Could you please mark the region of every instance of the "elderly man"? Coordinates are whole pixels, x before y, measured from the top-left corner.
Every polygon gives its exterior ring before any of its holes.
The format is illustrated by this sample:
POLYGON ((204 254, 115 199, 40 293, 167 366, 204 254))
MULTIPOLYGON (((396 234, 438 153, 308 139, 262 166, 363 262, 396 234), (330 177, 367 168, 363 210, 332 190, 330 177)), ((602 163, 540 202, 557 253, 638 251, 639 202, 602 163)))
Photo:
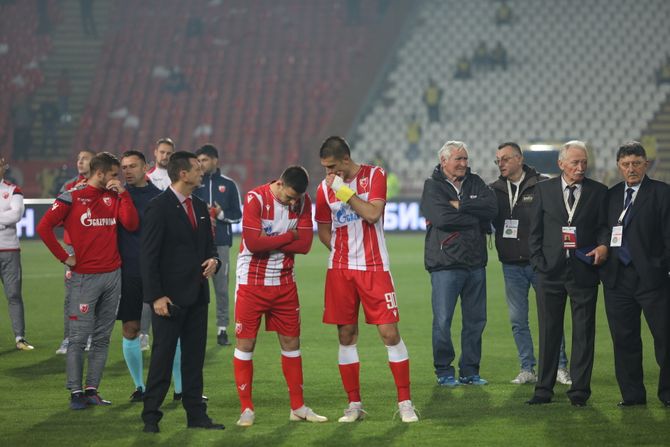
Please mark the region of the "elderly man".
POLYGON ((427 227, 424 256, 426 269, 431 274, 433 318, 432 342, 435 371, 439 385, 453 387, 463 384, 484 385, 488 382, 480 377, 481 339, 486 322, 486 273, 485 268, 487 261, 486 234, 490 231, 490 223, 497 213, 496 197, 479 176, 471 172, 468 166, 468 150, 465 143, 458 141, 447 141, 438 153, 439 162, 430 178, 425 181, 421 203, 421 210, 426 219, 427 227), (456 379, 453 363, 455 354, 450 332, 456 301, 460 294, 463 325, 461 343, 462 352, 459 361, 459 380, 456 379))
POLYGON ((642 349, 640 314, 643 313, 653 337, 657 363, 660 368, 657 396, 666 407, 670 406, 670 352, 669 348, 670 314, 666 287, 670 263, 670 192, 667 184, 649 178, 646 174, 648 163, 645 150, 639 142, 629 142, 620 147, 617 153, 617 165, 624 180, 610 189, 607 196, 608 211, 607 223, 611 233, 610 241, 611 255, 601 272, 604 287, 605 305, 614 348, 615 372, 623 399, 618 405, 622 407, 646 404, 646 392, 643 382, 642 349))
POLYGON ((537 275, 537 296, 540 339, 540 363, 539 376, 534 395, 527 403, 532 405, 551 403, 557 373, 564 318, 566 299, 570 296, 572 319, 572 352, 570 372, 573 384, 567 393, 573 406, 584 407, 591 393, 590 384, 594 352, 595 316, 599 277, 597 267, 605 261, 607 256, 608 231, 606 225, 606 198, 607 188, 601 184, 585 177, 588 161, 586 146, 583 142, 575 140, 565 143, 559 154, 558 165, 562 174, 558 177, 537 184, 529 237, 530 261, 537 275))
MULTIPOLYGON (((500 171, 500 178, 490 185, 496 195, 498 206, 498 214, 493 221, 495 229, 495 244, 502 267, 505 284, 505 290, 513 336, 517 348, 520 364, 520 373, 510 382, 516 384, 535 383, 537 379, 534 368, 536 364, 533 347, 533 343, 528 320, 528 295, 531 284, 536 290, 536 276, 529 261, 528 239, 530 224, 530 219, 536 184, 549 178, 538 173, 535 169, 524 164, 523 154, 518 144, 514 142, 505 142, 498 146, 495 162, 500 171)), ((561 346, 557 381, 564 384, 571 384, 563 341, 561 346)))

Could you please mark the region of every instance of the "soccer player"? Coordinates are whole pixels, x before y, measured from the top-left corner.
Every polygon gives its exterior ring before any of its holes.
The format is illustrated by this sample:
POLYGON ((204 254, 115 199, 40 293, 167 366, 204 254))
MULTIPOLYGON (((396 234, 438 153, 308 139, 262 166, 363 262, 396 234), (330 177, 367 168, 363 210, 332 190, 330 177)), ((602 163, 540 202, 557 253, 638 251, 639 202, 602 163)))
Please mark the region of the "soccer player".
POLYGON ((308 184, 308 174, 302 166, 290 166, 282 174, 280 179, 258 187, 247 194, 243 215, 243 227, 242 240, 237 262, 237 285, 235 305, 236 347, 234 354, 234 373, 242 410, 237 426, 252 426, 255 417, 252 396, 253 365, 252 358, 261 318, 265 314, 266 330, 277 332, 281 351, 282 369, 288 386, 291 406, 289 421, 326 422, 327 418, 317 414, 304 404, 302 363, 299 338, 300 328, 299 301, 294 276, 294 254, 307 254, 311 246, 313 235, 311 212, 311 200, 305 192, 308 184))
POLYGON ((377 166, 358 164, 351 159, 349 146, 342 137, 333 136, 326 139, 320 150, 320 160, 327 173, 317 190, 315 219, 318 224, 318 235, 320 240, 330 251, 325 291, 324 323, 337 324, 339 340, 339 368, 344 388, 348 395, 349 405, 338 422, 352 422, 362 419, 365 413, 361 401, 359 379, 360 364, 356 345, 358 334, 358 320, 359 304, 363 305, 367 323, 376 325, 388 352, 389 364, 397 387, 399 412, 403 422, 414 422, 418 421, 410 396, 410 373, 408 352, 398 330, 397 324, 399 317, 393 282, 389 269, 389 260, 383 232, 383 217, 386 200, 386 173, 377 166))
MULTIPOLYGON (((96 154, 91 150, 86 149, 79 152, 77 159, 77 175, 64 183, 61 188, 59 193, 61 194, 85 183, 90 175, 90 161, 96 154)), ((64 337, 56 353, 63 355, 67 353, 68 343, 69 324, 68 311, 71 293, 70 288, 71 271, 69 267, 65 266, 64 286, 65 290, 64 305, 64 337)), ((72 255, 72 246, 70 236, 68 232, 64 230, 63 239, 65 244, 65 248, 68 253, 72 255)), ((88 341, 87 346, 90 350, 90 341, 88 341)))
POLYGON ((9 305, 9 314, 15 338, 17 350, 34 350, 33 346, 25 340, 25 328, 24 307, 22 295, 22 274, 19 242, 16 231, 16 225, 20 220, 24 212, 23 194, 20 188, 16 185, 4 180, 4 175, 9 166, 5 159, 0 157, 0 276, 9 305))
POLYGON ((231 345, 228 339, 227 328, 229 321, 229 298, 228 289, 229 267, 229 253, 232 242, 232 224, 240 222, 241 216, 240 199, 237 186, 232 179, 223 175, 218 167, 219 157, 218 151, 212 144, 206 144, 195 152, 204 172, 202 185, 193 193, 207 203, 214 229, 214 240, 222 267, 212 278, 215 291, 217 311, 217 344, 222 345, 231 345))
POLYGON ((145 386, 143 372, 143 361, 139 338, 140 326, 143 304, 143 293, 139 259, 140 253, 141 222, 146 208, 150 200, 160 194, 161 190, 146 179, 147 166, 145 156, 140 151, 130 150, 123 154, 121 160, 121 169, 126 182, 125 187, 130 195, 137 211, 140 221, 140 226, 137 231, 131 232, 122 227, 119 228, 119 249, 122 261, 121 274, 121 298, 117 315, 117 319, 122 321, 123 339, 122 343, 123 355, 135 386, 135 390, 130 397, 131 402, 141 402, 144 394, 145 386))
POLYGON ((37 226, 38 234, 56 258, 72 269, 70 305, 68 311, 70 326, 66 366, 67 386, 71 393, 70 409, 81 410, 90 405, 108 405, 112 403, 101 398, 98 389, 107 357, 110 337, 114 324, 121 290, 120 259, 117 242, 117 227, 119 223, 131 232, 138 228, 139 219, 131 198, 118 178, 120 167, 119 159, 104 151, 91 159, 91 175, 86 184, 59 195, 37 226), (53 230, 62 222, 72 238, 73 254, 68 254, 58 242, 53 230), (88 335, 92 335, 92 343, 88 358, 88 369, 84 388, 82 381, 85 345, 88 335))

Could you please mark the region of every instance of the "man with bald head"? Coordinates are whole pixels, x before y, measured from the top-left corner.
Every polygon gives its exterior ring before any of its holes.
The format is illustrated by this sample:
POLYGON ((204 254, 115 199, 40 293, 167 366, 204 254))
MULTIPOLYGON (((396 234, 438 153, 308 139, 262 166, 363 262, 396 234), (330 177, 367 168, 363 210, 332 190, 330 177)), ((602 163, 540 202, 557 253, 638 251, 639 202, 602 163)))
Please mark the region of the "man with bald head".
POLYGON ((595 329, 595 316, 599 279, 598 266, 604 263, 607 257, 608 232, 606 224, 606 200, 607 188, 602 184, 586 177, 588 155, 585 143, 574 139, 564 144, 559 154, 558 163, 562 175, 536 185, 529 238, 530 261, 537 276, 537 298, 540 341, 539 375, 534 395, 527 403, 532 405, 551 403, 557 373, 566 302, 569 295, 572 318, 572 350, 570 370, 572 384, 567 393, 572 406, 584 407, 591 393, 590 382, 593 364, 595 329))

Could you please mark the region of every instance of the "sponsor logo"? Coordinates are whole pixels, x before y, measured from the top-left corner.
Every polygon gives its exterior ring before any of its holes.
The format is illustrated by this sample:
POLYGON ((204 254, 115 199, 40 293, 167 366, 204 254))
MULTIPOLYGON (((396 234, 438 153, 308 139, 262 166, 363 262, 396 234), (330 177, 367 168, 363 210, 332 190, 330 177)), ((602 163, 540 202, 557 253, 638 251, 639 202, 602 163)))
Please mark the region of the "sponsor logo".
POLYGON ((103 203, 107 206, 111 206, 112 202, 112 199, 110 197, 104 196, 103 199, 103 203))
POLYGON ((226 187, 224 185, 220 185, 218 188, 218 189, 220 193, 224 193, 226 191, 226 187))
POLYGON ((532 195, 526 195, 522 196, 522 202, 532 202, 534 196, 532 195))
POLYGON ((359 179, 359 184, 364 190, 367 187, 368 183, 368 178, 366 177, 359 179))
POLYGON ((273 232, 273 228, 270 224, 270 226, 267 226, 263 227, 263 231, 269 236, 274 236, 280 234, 277 232, 273 232))
POLYGON ((82 204, 85 205, 89 204, 92 200, 88 198, 77 198, 77 201, 82 204))
POLYGON ((253 195, 249 194, 251 195, 248 195, 247 200, 248 203, 251 202, 252 198, 253 200, 253 195))
POLYGON ((89 309, 89 305, 87 304, 80 304, 79 307, 80 312, 84 314, 88 313, 89 309))
POLYGON ((9 194, 8 192, 4 192, 2 196, 4 198, 2 199, 7 199, 9 198, 9 194))
POLYGON ((116 219, 112 217, 113 218, 92 218, 90 207, 80 218, 80 222, 84 227, 112 226, 116 225, 116 219))
POLYGON ((351 208, 347 206, 343 206, 335 213, 335 221, 340 224, 347 224, 361 219, 359 215, 351 210, 351 208))
POLYGON ((59 206, 59 204, 56 200, 52 205, 51 209, 54 210, 59 206))
POLYGON ((238 386, 238 388, 242 391, 243 391, 247 388, 248 384, 245 383, 238 386))

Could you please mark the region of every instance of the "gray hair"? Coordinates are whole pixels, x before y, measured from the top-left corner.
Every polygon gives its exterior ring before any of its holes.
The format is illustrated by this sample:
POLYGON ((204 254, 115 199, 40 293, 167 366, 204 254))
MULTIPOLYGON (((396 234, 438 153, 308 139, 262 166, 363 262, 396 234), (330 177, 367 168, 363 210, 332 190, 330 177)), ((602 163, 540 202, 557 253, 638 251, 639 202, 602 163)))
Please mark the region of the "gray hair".
POLYGON ((583 150, 588 159, 588 153, 586 143, 582 141, 578 140, 572 140, 565 143, 562 147, 559 153, 558 159, 563 160, 566 158, 568 149, 573 148, 577 148, 583 150))
POLYGON ((468 149, 467 144, 461 141, 451 140, 445 143, 438 152, 438 158, 441 162, 443 159, 448 160, 450 157, 453 150, 461 150, 461 149, 465 151, 466 155, 468 155, 468 149))

